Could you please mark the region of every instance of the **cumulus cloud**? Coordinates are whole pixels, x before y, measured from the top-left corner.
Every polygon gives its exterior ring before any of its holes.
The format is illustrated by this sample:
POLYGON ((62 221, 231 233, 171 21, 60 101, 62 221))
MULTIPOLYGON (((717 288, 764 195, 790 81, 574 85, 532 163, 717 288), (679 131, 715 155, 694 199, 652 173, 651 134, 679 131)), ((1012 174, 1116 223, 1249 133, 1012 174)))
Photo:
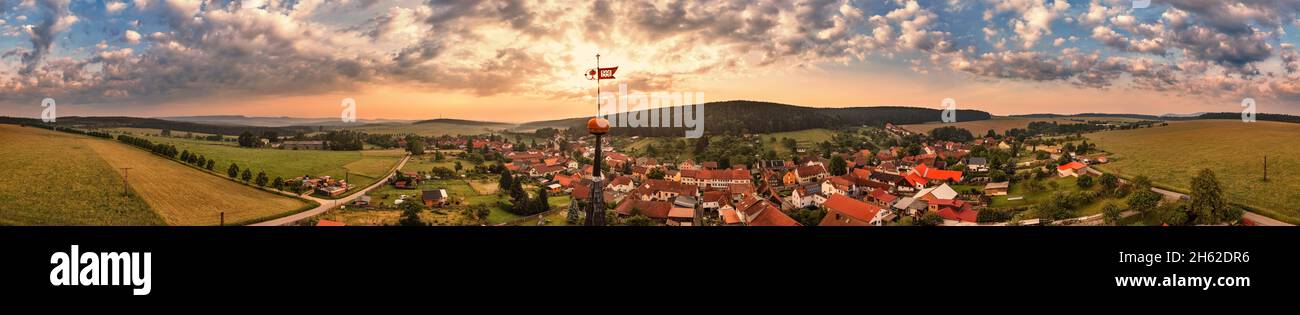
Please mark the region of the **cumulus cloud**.
POLYGON ((138 44, 143 35, 133 30, 126 30, 123 34, 123 40, 130 44, 138 44))
POLYGON ((1008 12, 1014 13, 1017 17, 1011 19, 1010 24, 1014 32, 1022 41, 1023 48, 1032 48, 1044 37, 1052 34, 1051 25, 1066 12, 1070 9, 1070 4, 1063 0, 1048 1, 1038 0, 989 0, 990 12, 998 14, 1008 12))
POLYGON ((127 7, 127 5, 125 2, 117 1, 109 1, 105 3, 105 8, 106 12, 110 13, 110 14, 119 12, 127 7))
POLYGON ((17 75, 0 74, 0 99, 62 93, 92 100, 178 98, 235 91, 252 94, 312 93, 369 84, 404 84, 432 90, 461 90, 479 95, 520 94, 567 98, 589 94, 580 75, 597 51, 626 68, 621 79, 658 90, 697 80, 762 71, 814 68, 825 64, 887 61, 910 65, 917 72, 951 71, 991 80, 1055 81, 1083 88, 1132 88, 1189 93, 1262 91, 1281 94, 1297 90, 1300 63, 1294 46, 1281 42, 1287 28, 1293 28, 1300 0, 1229 2, 1206 0, 1167 0, 1146 13, 1129 11, 1124 0, 1100 0, 1072 3, 1063 0, 937 1, 893 0, 865 5, 847 0, 606 1, 568 2, 518 0, 476 1, 423 1, 412 5, 369 0, 325 1, 108 1, 103 9, 123 24, 85 29, 126 30, 89 41, 82 54, 59 54, 54 47, 75 41, 59 39, 84 34, 68 30, 81 20, 65 0, 33 0, 31 10, 0 14, 16 34, 26 37, 31 46, 6 49, 0 59, 17 60, 17 75), (338 16, 366 14, 341 23, 338 16))

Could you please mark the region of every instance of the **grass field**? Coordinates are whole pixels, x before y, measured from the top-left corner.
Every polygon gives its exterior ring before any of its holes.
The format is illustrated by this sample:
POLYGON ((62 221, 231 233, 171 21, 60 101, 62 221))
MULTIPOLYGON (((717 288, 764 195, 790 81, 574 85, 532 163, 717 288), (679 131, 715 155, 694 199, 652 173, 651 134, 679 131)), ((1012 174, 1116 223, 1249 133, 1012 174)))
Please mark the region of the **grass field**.
MULTIPOLYGON (((128 127, 117 127, 115 128, 108 128, 103 130, 109 132, 125 133, 142 136, 161 136, 161 129, 128 127)), ((206 137, 213 134, 204 133, 181 131, 172 131, 171 136, 181 136, 192 135, 198 137, 206 137)), ((222 136, 226 139, 236 139, 239 137, 233 136, 222 136)), ((232 142, 228 145, 238 145, 232 142)))
MULTIPOLYGON (((443 167, 448 169, 455 170, 454 165, 456 161, 460 161, 464 170, 473 169, 474 164, 466 160, 459 159, 448 156, 441 161, 435 161, 435 156, 431 153, 418 156, 413 156, 400 170, 410 172, 427 172, 431 171, 433 167, 443 167)), ((496 164, 495 162, 486 162, 482 165, 486 167, 496 164)))
POLYGON ((785 157, 789 156, 790 150, 781 143, 781 139, 786 138, 794 139, 800 148, 812 148, 818 143, 831 140, 836 131, 825 129, 808 129, 798 131, 782 132, 760 135, 765 147, 774 149, 780 157, 785 157), (774 137, 775 141, 772 141, 774 137))
POLYGON ((1113 172, 1126 177, 1145 175, 1159 186, 1187 192, 1192 178, 1203 167, 1214 171, 1230 201, 1256 208, 1260 213, 1293 223, 1300 223, 1300 175, 1300 124, 1259 121, 1254 123, 1245 123, 1235 120, 1207 120, 1201 121, 1170 122, 1168 126, 1087 134, 1101 149, 1110 152, 1111 163, 1097 167, 1101 171, 1113 172), (1263 159, 1267 155, 1269 163, 1269 182, 1262 181, 1263 159))
POLYGON ((1090 120, 1099 121, 1135 121, 1138 119, 1127 118, 1105 117, 1079 117, 1057 118, 1033 118, 1011 117, 994 117, 988 120, 966 121, 962 121, 951 123, 934 122, 922 124, 901 125, 901 127, 909 131, 919 133, 927 133, 933 129, 948 126, 957 126, 955 127, 966 129, 976 136, 980 136, 984 135, 991 129, 1000 134, 1010 129, 1017 128, 1027 128, 1029 123, 1038 121, 1049 122, 1055 121, 1060 124, 1072 124, 1079 123, 1090 120))
POLYGON ((219 212, 225 212, 227 224, 241 223, 283 215, 309 206, 307 202, 248 187, 114 141, 53 132, 34 128, 24 128, 3 125, 3 145, 19 144, 24 147, 4 151, 20 155, 7 154, 2 163, 17 166, 9 169, 28 174, 8 177, 26 182, 0 185, 1 195, 16 195, 3 207, 16 206, 15 211, 4 211, 0 216, 5 224, 106 225, 215 225, 219 223, 219 212), (119 168, 130 168, 128 178, 133 198, 121 197, 122 179, 119 168))
MULTIPOLYGON (((1023 181, 1013 184, 1010 188, 1008 195, 991 197, 990 207, 999 208, 1010 208, 1034 205, 1047 201, 1057 192, 1076 192, 1084 189, 1077 186, 1077 177, 1054 177, 1043 180, 1044 190, 1034 193, 1026 193, 1023 181), (1008 200, 1009 197, 1024 197, 1019 200, 1008 200), (1055 183, 1056 189, 1052 188, 1049 183, 1055 183)), ((1083 205, 1076 209, 1075 216, 1080 217, 1101 213, 1102 208, 1109 203, 1117 203, 1120 207, 1124 206, 1123 201, 1117 198, 1100 196, 1089 204, 1083 205)), ((1095 184, 1087 190, 1094 191, 1101 191, 1100 185, 1095 184)))
POLYGON ((476 124, 461 124, 441 122, 430 122, 432 123, 409 124, 375 124, 351 128, 346 129, 364 132, 372 134, 414 134, 422 136, 465 135, 477 135, 497 132, 515 127, 513 124, 488 124, 484 125, 476 124))
POLYGON ((0 225, 157 225, 164 224, 163 219, 151 210, 147 204, 135 194, 123 196, 125 185, 118 171, 101 158, 87 143, 96 141, 109 142, 49 130, 0 124, 0 163, 0 169, 5 170, 5 175, 0 178, 0 221, 0 225))
POLYGON ((254 175, 259 171, 265 171, 270 179, 281 177, 286 179, 305 175, 318 176, 328 175, 337 178, 346 178, 357 187, 365 187, 383 178, 388 172, 405 154, 400 150, 331 151, 313 150, 291 150, 243 148, 222 143, 199 140, 157 137, 148 137, 151 141, 175 144, 178 150, 186 150, 200 154, 206 158, 217 160, 213 170, 223 175, 232 162, 237 164, 241 169, 251 168, 254 175))
MULTIPOLYGON (((470 180, 451 179, 447 180, 433 180, 422 182, 418 189, 402 190, 386 185, 376 189, 368 194, 372 197, 372 204, 379 206, 391 205, 402 195, 407 195, 417 202, 422 190, 447 189, 449 195, 454 199, 463 199, 464 203, 460 205, 447 206, 439 209, 449 215, 456 215, 468 205, 482 204, 488 206, 491 212, 488 217, 489 224, 499 224, 513 221, 522 217, 509 212, 498 206, 498 202, 509 199, 495 193, 497 185, 495 180, 470 180), (485 190, 493 193, 480 193, 479 189, 485 190)), ((366 219, 360 215, 352 215, 353 223, 364 225, 371 225, 364 222, 388 222, 389 219, 380 218, 366 219)), ((425 222, 446 224, 458 219, 453 217, 437 216, 425 222)), ((383 212, 357 210, 353 212, 374 213, 380 216, 383 212)), ((559 197, 551 197, 552 206, 556 206, 555 202, 559 197)), ((397 218, 393 217, 392 222, 386 224, 395 224, 397 218)), ((567 205, 567 196, 564 196, 564 204, 567 205)), ((534 189, 525 188, 530 191, 534 189)))

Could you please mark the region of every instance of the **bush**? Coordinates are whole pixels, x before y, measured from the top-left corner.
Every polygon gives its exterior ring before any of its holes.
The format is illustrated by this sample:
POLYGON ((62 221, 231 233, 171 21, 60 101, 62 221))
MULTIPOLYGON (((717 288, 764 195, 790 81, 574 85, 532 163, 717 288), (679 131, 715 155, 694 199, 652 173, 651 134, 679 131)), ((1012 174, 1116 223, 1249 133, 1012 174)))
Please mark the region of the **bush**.
POLYGON ((1086 189, 1091 188, 1094 184, 1092 177, 1086 175, 1082 175, 1077 177, 1076 182, 1077 186, 1081 188, 1086 189))
POLYGON ((1015 212, 1008 209, 996 208, 987 208, 980 211, 977 216, 977 222, 982 223, 1000 222, 1010 220, 1015 214, 1015 212))

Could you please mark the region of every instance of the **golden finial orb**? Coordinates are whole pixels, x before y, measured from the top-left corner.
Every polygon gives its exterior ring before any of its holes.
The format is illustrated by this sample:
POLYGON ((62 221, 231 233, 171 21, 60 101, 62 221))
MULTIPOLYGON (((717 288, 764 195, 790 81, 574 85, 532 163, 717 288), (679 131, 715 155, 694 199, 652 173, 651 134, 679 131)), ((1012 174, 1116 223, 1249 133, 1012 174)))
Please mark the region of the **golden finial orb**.
POLYGON ((598 117, 592 117, 587 123, 587 127, 590 133, 594 135, 602 135, 607 133, 610 129, 609 122, 605 119, 598 117))

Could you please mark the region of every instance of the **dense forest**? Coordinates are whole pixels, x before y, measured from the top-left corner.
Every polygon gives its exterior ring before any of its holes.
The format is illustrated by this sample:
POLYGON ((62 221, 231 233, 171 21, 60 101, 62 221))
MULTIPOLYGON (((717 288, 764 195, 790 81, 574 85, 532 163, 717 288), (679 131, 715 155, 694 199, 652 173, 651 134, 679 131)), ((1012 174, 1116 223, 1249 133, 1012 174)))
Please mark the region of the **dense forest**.
MULTIPOLYGON (((757 101, 724 101, 704 104, 705 134, 716 135, 732 132, 749 133, 769 133, 820 128, 836 128, 865 125, 882 126, 887 122, 897 124, 912 124, 938 121, 942 111, 937 109, 906 107, 863 107, 841 108, 816 108, 757 101)), ((629 136, 681 136, 688 128, 642 128, 620 127, 616 125, 611 130, 611 134, 629 136)), ((570 119, 528 123, 523 126, 565 126, 585 130, 585 123, 588 118, 574 118, 570 119)), ((992 117, 987 112, 972 110, 957 110, 957 118, 962 121, 984 120, 992 117)), ((675 111, 660 109, 662 119, 675 119, 675 111)), ((627 115, 651 115, 648 111, 628 112, 627 115)))
MULTIPOLYGON (((1294 123, 1300 123, 1300 116, 1281 114, 1274 114, 1258 113, 1255 118, 1259 121, 1270 121, 1294 123)), ((1238 112, 1217 112, 1215 113, 1206 113, 1196 117, 1196 119, 1232 119, 1237 120, 1241 119, 1242 113, 1238 112)))

